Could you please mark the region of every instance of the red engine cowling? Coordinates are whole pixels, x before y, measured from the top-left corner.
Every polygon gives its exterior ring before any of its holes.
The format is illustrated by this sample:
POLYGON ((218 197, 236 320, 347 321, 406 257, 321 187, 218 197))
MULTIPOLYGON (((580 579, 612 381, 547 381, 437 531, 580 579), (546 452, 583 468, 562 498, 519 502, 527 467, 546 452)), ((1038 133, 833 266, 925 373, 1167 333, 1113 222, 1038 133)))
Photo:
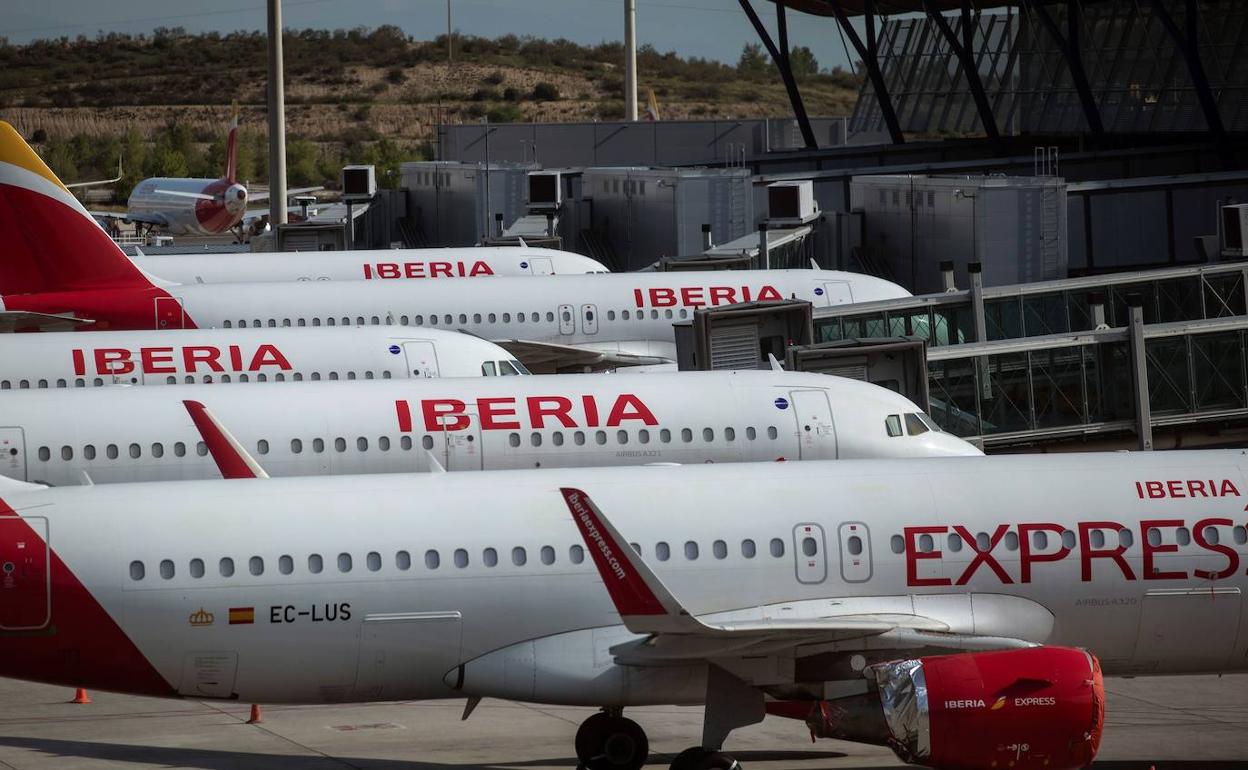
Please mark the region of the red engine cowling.
MULTIPOLYGON (((869 695, 805 705, 805 718, 814 735, 890 745, 903 760, 942 770, 1070 770, 1090 765, 1099 747, 1104 717, 1104 689, 1099 662, 1086 651, 1056 647, 939 656, 888 662, 871 666, 864 672, 875 686, 869 695)), ((795 717, 801 709, 769 703, 769 713, 795 717)))

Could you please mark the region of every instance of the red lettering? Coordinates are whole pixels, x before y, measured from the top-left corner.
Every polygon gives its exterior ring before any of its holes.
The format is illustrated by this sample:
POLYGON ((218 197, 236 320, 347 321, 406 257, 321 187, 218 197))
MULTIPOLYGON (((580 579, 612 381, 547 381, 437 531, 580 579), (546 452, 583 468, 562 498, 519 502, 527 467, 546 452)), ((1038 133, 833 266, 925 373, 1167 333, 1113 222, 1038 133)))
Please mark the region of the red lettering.
POLYGON ((731 304, 735 302, 735 290, 731 287, 710 287, 710 304, 713 306, 723 304, 731 304))
POLYGON ((400 431, 405 433, 412 432, 412 418, 409 403, 405 400, 396 400, 395 404, 396 408, 397 418, 400 431))
POLYGON ((140 352, 143 372, 152 374, 165 373, 173 373, 177 371, 176 367, 173 362, 173 347, 166 348, 142 348, 140 352))
POLYGON ((1183 491, 1183 487, 1181 482, 1177 480, 1170 480, 1166 482, 1166 487, 1170 497, 1175 498, 1185 497, 1183 491))
POLYGON ((424 420, 425 430, 430 432, 441 431, 455 431, 462 430, 468 427, 470 420, 464 413, 466 404, 460 399, 428 399, 422 400, 422 411, 424 420))
POLYGON ((599 415, 596 402, 592 395, 585 395, 581 397, 586 419, 586 427, 599 427, 599 415))
POLYGON ((366 263, 363 265, 364 277, 366 280, 374 278, 373 277, 370 263, 366 263))
POLYGON ((1189 497, 1209 497, 1205 490, 1205 482, 1202 480, 1189 480, 1187 483, 1187 493, 1189 497))
POLYGON ((609 428, 619 426, 623 420, 641 420, 645 425, 652 426, 657 425, 657 421, 649 408, 636 396, 632 394, 623 394, 618 396, 610 412, 606 423, 609 428))
POLYGON ((452 277, 451 264, 447 262, 431 262, 429 265, 429 273, 430 277, 435 278, 441 275, 444 277, 452 277))
POLYGON ((228 350, 230 359, 231 369, 234 371, 242 371, 243 369, 241 349, 238 345, 229 345, 228 350))
POLYGON ((958 579, 955 585, 965 585, 981 563, 986 564, 1005 585, 1013 582, 1009 575, 991 553, 1005 535, 1009 528, 1008 524, 1001 524, 990 537, 988 547, 982 550, 978 546, 977 540, 962 526, 955 526, 954 530, 974 552, 975 556, 958 579))
POLYGON ((1237 552, 1229 546, 1221 543, 1210 543, 1206 537, 1205 532, 1206 528, 1212 526, 1222 526, 1229 527, 1233 526, 1233 521, 1225 518, 1208 518, 1197 521, 1193 528, 1193 537, 1198 546, 1207 550, 1222 554, 1227 560, 1227 565, 1223 570, 1217 571, 1196 569, 1195 575, 1203 579, 1213 580, 1226 578, 1236 573, 1240 563, 1240 558, 1237 552))
POLYGON ((256 371, 265 366, 275 366, 283 370, 289 370, 292 368, 289 362, 279 349, 270 344, 262 344, 257 350, 252 359, 248 369, 250 371, 256 371))
POLYGON ((394 263, 380 263, 376 265, 376 271, 379 278, 389 279, 400 278, 399 266, 394 263))
POLYGON ((1225 478, 1221 483, 1221 487, 1218 493, 1219 496, 1240 496, 1240 493, 1231 480, 1225 478))
POLYGON ((764 285, 761 289, 756 299, 761 301, 764 300, 780 300, 784 298, 775 287, 768 285, 764 285))
POLYGON ((1080 522, 1078 526, 1079 531, 1081 566, 1081 581, 1086 582, 1092 581, 1092 559, 1107 558, 1116 563, 1126 580, 1136 580, 1135 576, 1123 555, 1128 548, 1120 542, 1117 548, 1111 549, 1096 549, 1092 547, 1090 540, 1092 530, 1097 529, 1109 530, 1116 534, 1123 526, 1115 522, 1101 521, 1099 522, 1080 522))
POLYGON ((85 375, 85 361, 83 351, 80 349, 73 349, 72 354, 73 366, 75 375, 85 375))
POLYGON ((473 265, 469 273, 470 278, 479 275, 494 275, 494 273, 488 264, 484 261, 478 260, 473 265))
POLYGON ((521 427, 520 423, 516 420, 502 420, 508 417, 514 418, 516 414, 514 398, 506 397, 494 397, 492 398, 479 398, 477 402, 480 415, 482 429, 517 429, 521 427), (505 405, 510 405, 508 409, 505 405))
POLYGON ((130 351, 126 349, 105 349, 95 349, 94 354, 96 370, 98 374, 111 374, 115 375, 131 373, 134 369, 134 365, 130 358, 130 351))
POLYGON ((1149 539, 1149 530, 1155 528, 1159 530, 1160 535, 1160 528, 1175 528, 1182 527, 1184 523, 1182 519, 1168 519, 1166 520, 1144 520, 1140 522, 1143 552, 1142 577, 1146 580, 1184 579, 1188 577, 1187 572, 1162 572, 1154 565, 1154 555, 1161 553, 1177 552, 1179 548, 1177 544, 1168 544, 1160 543, 1154 546, 1149 539))
POLYGON ((650 288, 649 293, 650 303, 652 307, 670 307, 677 304, 676 294, 674 290, 670 288, 650 288))
POLYGON ((1020 542, 1020 583, 1031 583, 1031 569, 1033 564, 1043 562, 1055 562, 1063 559, 1070 554, 1071 549, 1060 542, 1065 529, 1056 523, 1025 523, 1018 525, 1018 530, 1020 542), (1059 550, 1050 554, 1043 553, 1035 554, 1032 550, 1032 532, 1052 532, 1061 546, 1059 550))
POLYGON ((1145 487, 1149 498, 1155 499, 1164 497, 1165 495, 1164 487, 1160 481, 1145 481, 1145 487))
POLYGON ((404 264, 404 276, 409 279, 416 278, 424 278, 423 271, 424 266, 423 263, 417 263, 409 262, 404 264))
POLYGON ((681 303, 684 306, 699 307, 705 305, 703 297, 703 287, 681 287, 681 303))
POLYGON ((1135 486, 1137 493, 1137 498, 1143 499, 1143 489, 1140 483, 1135 481, 1135 486))
MULTIPOLYGON (((193 374, 197 372, 197 363, 205 363, 211 371, 218 372, 226 371, 218 362, 221 350, 212 346, 188 346, 183 349, 184 370, 188 373, 193 374)), ((242 367, 235 367, 236 371, 242 367)))
POLYGON ((541 396, 528 398, 528 406, 530 423, 534 429, 541 429, 545 427, 545 417, 555 417, 563 427, 568 428, 576 427, 575 421, 568 415, 573 405, 570 399, 560 396, 541 396), (552 406, 543 406, 550 403, 552 406))
POLYGON ((633 290, 634 295, 635 305, 640 308, 644 306, 642 291, 638 287, 633 290))
POLYGON ((925 526, 921 527, 904 527, 907 579, 907 586, 947 586, 952 583, 948 577, 932 578, 919 578, 918 573, 918 561, 922 559, 940 559, 943 553, 937 549, 930 551, 920 551, 916 544, 916 537, 923 534, 943 534, 949 529, 945 526, 925 526))

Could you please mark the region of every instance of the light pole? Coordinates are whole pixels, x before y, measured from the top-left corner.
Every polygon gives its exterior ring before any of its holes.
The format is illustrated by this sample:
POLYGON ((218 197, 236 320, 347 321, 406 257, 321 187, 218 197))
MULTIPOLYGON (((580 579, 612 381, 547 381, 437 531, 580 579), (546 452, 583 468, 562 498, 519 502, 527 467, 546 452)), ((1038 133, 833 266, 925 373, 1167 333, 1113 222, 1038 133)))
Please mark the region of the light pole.
POLYGON ((624 41, 625 55, 625 121, 634 121, 638 120, 637 85, 636 31, 635 27, 636 5, 635 0, 625 0, 625 37, 624 41))
POLYGON ((268 90, 269 148, 270 222, 273 227, 287 222, 286 195, 286 170, 284 120, 284 71, 283 64, 281 8, 280 0, 268 0, 268 90))

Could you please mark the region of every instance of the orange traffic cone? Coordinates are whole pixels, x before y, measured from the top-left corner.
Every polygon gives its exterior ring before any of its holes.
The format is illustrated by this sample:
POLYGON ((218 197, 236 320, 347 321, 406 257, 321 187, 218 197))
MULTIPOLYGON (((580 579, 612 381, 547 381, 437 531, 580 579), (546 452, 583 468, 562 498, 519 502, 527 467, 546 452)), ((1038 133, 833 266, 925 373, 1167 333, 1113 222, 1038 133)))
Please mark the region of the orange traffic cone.
POLYGON ((246 723, 250 724, 257 724, 262 722, 261 710, 259 704, 251 704, 250 716, 246 723))
POLYGON ((93 702, 84 688, 77 688, 71 703, 76 704, 90 704, 93 702))

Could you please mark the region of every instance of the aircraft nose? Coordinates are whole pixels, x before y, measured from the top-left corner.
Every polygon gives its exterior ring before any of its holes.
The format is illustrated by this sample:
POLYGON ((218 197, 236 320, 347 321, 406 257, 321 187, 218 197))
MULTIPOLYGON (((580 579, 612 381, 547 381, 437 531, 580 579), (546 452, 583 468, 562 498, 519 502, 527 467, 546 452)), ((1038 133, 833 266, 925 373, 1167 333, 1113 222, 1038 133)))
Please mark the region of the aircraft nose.
POLYGON ((983 456, 983 452, 968 441, 948 433, 938 432, 930 432, 925 442, 933 455, 950 456, 983 456))

